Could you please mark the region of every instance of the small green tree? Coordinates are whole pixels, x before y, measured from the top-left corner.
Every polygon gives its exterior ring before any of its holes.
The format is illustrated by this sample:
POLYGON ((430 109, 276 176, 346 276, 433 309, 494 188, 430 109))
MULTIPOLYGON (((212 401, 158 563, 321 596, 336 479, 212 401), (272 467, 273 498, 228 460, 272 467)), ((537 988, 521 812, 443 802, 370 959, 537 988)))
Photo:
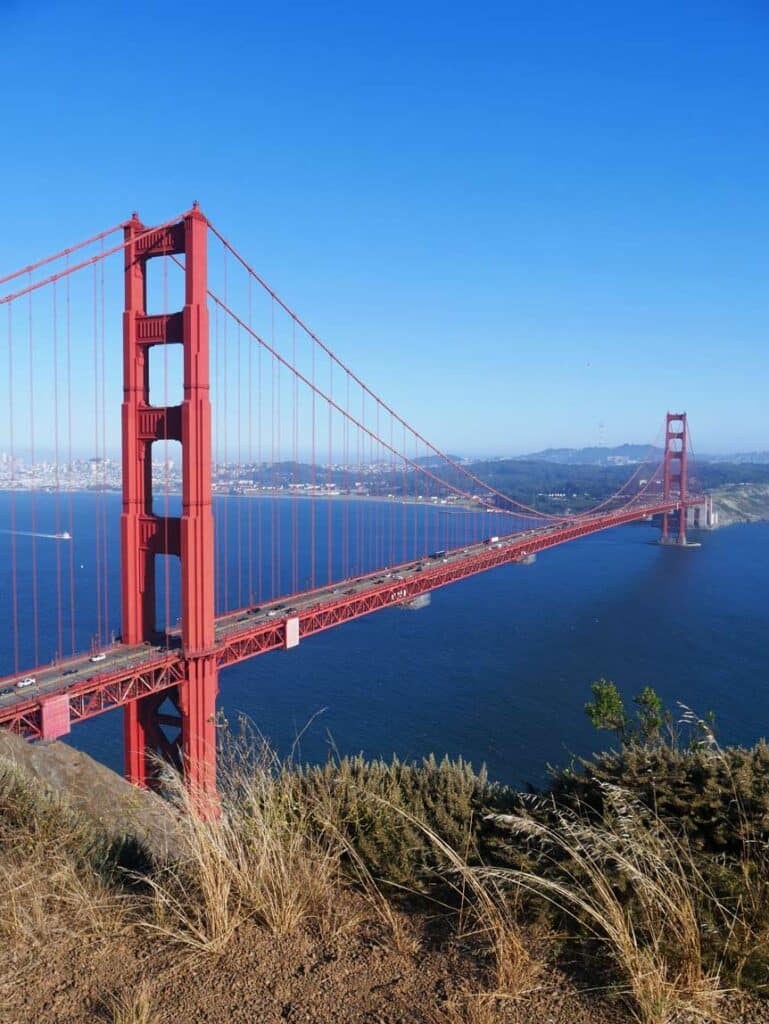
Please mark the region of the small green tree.
MULTIPOLYGON (((613 681, 602 678, 591 684, 593 699, 585 704, 585 710, 595 728, 615 732, 622 746, 651 743, 662 740, 663 725, 668 733, 667 742, 676 748, 680 741, 679 727, 675 724, 672 712, 664 708, 661 699, 653 688, 648 686, 632 699, 636 709, 634 719, 629 715, 616 685, 613 681)), ((696 746, 701 744, 703 731, 708 732, 708 724, 698 720, 686 708, 682 723, 695 733, 689 743, 696 746)))
POLYGON ((622 698, 615 683, 602 677, 600 680, 592 683, 591 688, 594 700, 585 703, 585 711, 594 727, 598 729, 607 730, 615 732, 622 743, 626 743, 630 738, 630 724, 622 698))
POLYGON ((638 730, 643 741, 647 741, 659 736, 663 721, 663 709, 662 702, 654 689, 647 686, 633 700, 638 709, 636 713, 639 725, 638 730))

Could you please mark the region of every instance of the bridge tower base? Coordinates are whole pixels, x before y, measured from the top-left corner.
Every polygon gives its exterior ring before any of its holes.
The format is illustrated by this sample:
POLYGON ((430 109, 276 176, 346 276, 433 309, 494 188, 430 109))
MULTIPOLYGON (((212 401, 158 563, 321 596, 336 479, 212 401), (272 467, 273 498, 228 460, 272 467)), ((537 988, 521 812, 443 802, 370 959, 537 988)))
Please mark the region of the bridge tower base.
POLYGON ((124 397, 122 408, 123 507, 121 516, 122 640, 126 645, 168 643, 168 635, 160 636, 156 622, 155 557, 172 554, 181 560, 181 642, 186 679, 173 689, 139 699, 125 707, 124 734, 125 773, 130 780, 142 788, 155 785, 158 757, 181 769, 196 805, 202 814, 216 814, 216 706, 218 671, 214 653, 214 540, 211 495, 211 413, 209 391, 209 339, 207 297, 207 221, 195 204, 179 224, 148 231, 135 215, 125 228, 124 397), (165 440, 179 440, 182 451, 182 516, 165 518, 152 512, 152 443, 165 440), (184 255, 185 306, 176 313, 151 314, 147 310, 147 265, 152 258, 184 255), (183 348, 183 400, 181 405, 162 407, 150 405, 149 351, 153 345, 180 344, 183 348))

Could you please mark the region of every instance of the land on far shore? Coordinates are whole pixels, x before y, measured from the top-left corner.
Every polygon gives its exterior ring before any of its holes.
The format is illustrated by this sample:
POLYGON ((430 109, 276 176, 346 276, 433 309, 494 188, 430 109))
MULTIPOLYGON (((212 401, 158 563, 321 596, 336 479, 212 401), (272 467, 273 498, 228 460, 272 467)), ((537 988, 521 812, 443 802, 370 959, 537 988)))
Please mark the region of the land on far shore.
POLYGON ((719 526, 727 526, 742 523, 769 521, 769 484, 730 484, 711 491, 714 511, 718 512, 719 526))
MULTIPOLYGON (((622 488, 640 464, 639 446, 625 446, 615 449, 558 450, 545 458, 523 457, 462 462, 462 466, 445 465, 438 459, 420 459, 423 468, 437 476, 416 482, 414 466, 404 470, 383 464, 317 467, 298 462, 259 463, 251 465, 221 464, 216 466, 212 486, 215 497, 362 499, 427 504, 473 510, 496 502, 495 491, 548 515, 577 514, 591 508, 622 488), (552 454, 559 454, 564 461, 555 461, 552 454), (467 472, 476 479, 468 485, 467 472)), ((734 456, 732 461, 700 459, 690 466, 690 489, 712 495, 721 525, 769 520, 769 462, 737 461, 748 456, 734 456)), ((121 488, 120 464, 115 460, 77 460, 58 476, 50 463, 0 465, 0 490, 50 492, 119 492, 121 488)), ((153 485, 158 493, 181 494, 180 467, 158 463, 153 466, 153 485)), ((645 482, 641 473, 639 485, 645 482)))

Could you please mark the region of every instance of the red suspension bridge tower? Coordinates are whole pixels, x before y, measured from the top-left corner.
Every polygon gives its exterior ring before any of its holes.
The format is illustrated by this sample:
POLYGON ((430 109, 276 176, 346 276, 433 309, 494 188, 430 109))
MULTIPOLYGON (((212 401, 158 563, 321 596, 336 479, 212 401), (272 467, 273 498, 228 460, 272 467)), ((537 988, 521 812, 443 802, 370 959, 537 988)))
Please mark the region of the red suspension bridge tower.
POLYGON ((157 555, 174 555, 181 559, 181 639, 186 679, 175 687, 125 705, 124 744, 126 776, 142 788, 152 784, 154 773, 153 753, 182 767, 195 800, 215 800, 216 786, 215 702, 218 690, 218 673, 214 645, 214 532, 211 496, 211 409, 209 393, 209 334, 207 300, 207 222, 195 203, 179 224, 148 232, 135 215, 125 230, 124 396, 122 414, 123 509, 121 519, 122 592, 122 638, 125 645, 157 640, 155 561, 157 555), (161 517, 152 510, 152 443, 170 439, 182 443, 182 517, 161 517), (147 267, 151 258, 184 256, 186 301, 182 311, 155 316, 147 311, 147 267), (183 345, 183 404, 163 407, 150 405, 149 351, 153 345, 183 345))
MULTIPOLYGON (((680 504, 677 512, 678 518, 678 528, 676 542, 684 547, 687 543, 686 532, 687 500, 688 448, 687 413, 668 413, 666 417, 663 488, 663 499, 667 501, 678 498, 680 504)), ((663 512, 661 543, 672 543, 670 535, 670 512, 663 512)))

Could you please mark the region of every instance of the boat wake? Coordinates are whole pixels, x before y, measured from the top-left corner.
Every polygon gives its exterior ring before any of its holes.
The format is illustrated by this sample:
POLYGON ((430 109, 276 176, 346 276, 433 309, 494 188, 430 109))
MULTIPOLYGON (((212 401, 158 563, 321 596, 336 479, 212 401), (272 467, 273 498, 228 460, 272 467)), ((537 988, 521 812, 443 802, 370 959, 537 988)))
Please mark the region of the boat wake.
POLYGON ((23 536, 36 538, 49 539, 64 541, 68 541, 72 539, 71 534, 66 531, 58 533, 51 533, 37 532, 18 530, 0 529, 0 533, 13 536, 23 536))

